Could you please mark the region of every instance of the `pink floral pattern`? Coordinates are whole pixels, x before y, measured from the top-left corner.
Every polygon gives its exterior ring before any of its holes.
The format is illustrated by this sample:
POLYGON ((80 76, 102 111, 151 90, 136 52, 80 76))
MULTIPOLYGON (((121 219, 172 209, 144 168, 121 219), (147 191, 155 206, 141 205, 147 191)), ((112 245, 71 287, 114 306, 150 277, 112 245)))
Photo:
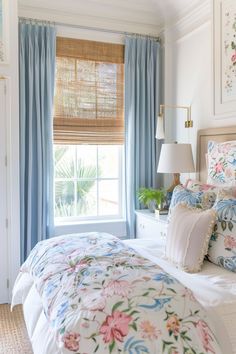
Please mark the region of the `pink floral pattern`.
POLYGON ((208 326, 205 321, 199 320, 196 324, 197 329, 199 333, 200 338, 201 338, 204 349, 207 353, 215 353, 214 349, 211 344, 213 338, 208 326))
POLYGON ((226 235, 224 238, 224 247, 227 249, 231 250, 235 248, 236 250, 236 239, 233 237, 229 235, 226 235))
POLYGON ((196 180, 188 179, 185 186, 186 188, 191 190, 192 191, 211 191, 217 192, 217 190, 218 190, 216 186, 204 183, 201 182, 196 180))
MULTIPOLYGON (((236 197, 236 186, 220 186, 208 184, 201 182, 196 180, 188 179, 185 186, 188 189, 195 192, 214 192, 215 194, 216 195, 220 193, 221 194, 227 194, 236 197)), ((227 170, 225 172, 227 175, 227 170)))
POLYGON ((235 64, 236 66, 236 51, 235 49, 235 53, 232 55, 231 60, 234 66, 235 64))
POLYGON ((68 332, 70 333, 66 333, 63 337, 64 347, 70 351, 75 352, 77 352, 79 349, 79 345, 80 335, 78 333, 68 332))
POLYGON ((166 324, 167 328, 167 329, 171 335, 173 332, 174 336, 177 336, 179 334, 180 330, 180 322, 177 316, 175 315, 169 317, 166 324))
MULTIPOLYGON (((235 71, 236 63, 236 7, 231 6, 234 2, 231 4, 230 2, 226 7, 224 11, 224 16, 222 16, 222 28, 224 28, 222 40, 222 43, 224 43, 224 56, 222 59, 224 66, 222 67, 224 75, 223 83, 224 85, 226 95, 231 98, 231 94, 235 92, 236 84, 236 69, 235 71)), ((224 91, 223 94, 224 96, 224 91)))
POLYGON ((161 331, 156 328, 150 321, 146 320, 146 321, 141 322, 140 327, 142 334, 142 338, 148 338, 150 340, 154 340, 158 338, 161 334, 161 331))
POLYGON ((235 183, 236 161, 236 141, 221 143, 210 141, 208 144, 208 183, 218 185, 222 184, 227 184, 229 185, 235 183))
POLYGON ((112 280, 111 283, 110 281, 104 290, 103 293, 104 296, 111 297, 115 295, 118 295, 122 297, 126 297, 131 294, 133 287, 127 281, 123 280, 112 280))
POLYGON ((105 321, 102 325, 100 329, 100 333, 104 335, 103 339, 105 343, 111 342, 115 340, 122 342, 124 337, 128 335, 129 329, 128 324, 132 321, 132 317, 123 313, 119 311, 114 311, 112 314, 107 316, 105 321))
POLYGON ((204 353, 208 347, 217 354, 221 352, 216 338, 211 328, 211 323, 205 311, 192 295, 190 290, 185 287, 173 277, 165 272, 157 265, 141 256, 118 239, 108 234, 89 233, 83 234, 62 236, 40 242, 33 250, 25 263, 21 266, 21 272, 29 273, 42 300, 44 312, 48 320, 51 332, 53 333, 62 354, 75 353, 85 353, 108 354, 122 353, 126 354, 145 353, 181 354, 185 351, 189 353, 204 353))

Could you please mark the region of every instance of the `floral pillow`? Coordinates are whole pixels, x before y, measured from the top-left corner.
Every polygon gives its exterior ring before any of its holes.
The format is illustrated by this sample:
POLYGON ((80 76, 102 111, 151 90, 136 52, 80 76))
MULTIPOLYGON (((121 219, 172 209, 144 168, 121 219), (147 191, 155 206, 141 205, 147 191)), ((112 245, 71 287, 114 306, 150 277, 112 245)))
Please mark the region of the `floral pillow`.
POLYGON ((188 179, 186 182, 185 186, 186 188, 191 190, 192 191, 212 191, 216 193, 218 192, 218 187, 213 185, 204 183, 196 180, 188 179))
POLYGON ((232 141, 223 143, 218 143, 211 140, 208 144, 208 178, 207 183, 217 185, 227 184, 229 185, 235 183, 236 161, 236 141, 232 141))
POLYGON ((181 185, 179 185, 175 187, 175 188, 172 195, 170 207, 170 215, 172 210, 177 204, 184 202, 189 206, 190 206, 204 210, 209 209, 213 206, 216 199, 216 193, 211 191, 207 192, 201 191, 192 191, 186 188, 181 185))
POLYGON ((231 271, 236 272, 236 199, 228 195, 224 195, 226 196, 217 198, 215 205, 213 207, 216 211, 218 215, 217 219, 211 239, 209 245, 208 255, 208 259, 212 262, 231 271))
POLYGON ((205 192, 207 191, 211 191, 216 193, 217 194, 223 192, 231 195, 235 197, 236 197, 236 186, 229 186, 225 185, 221 186, 218 185, 218 186, 213 185, 204 183, 196 180, 188 179, 185 185, 186 188, 192 191, 196 191, 194 192, 201 191, 205 192))

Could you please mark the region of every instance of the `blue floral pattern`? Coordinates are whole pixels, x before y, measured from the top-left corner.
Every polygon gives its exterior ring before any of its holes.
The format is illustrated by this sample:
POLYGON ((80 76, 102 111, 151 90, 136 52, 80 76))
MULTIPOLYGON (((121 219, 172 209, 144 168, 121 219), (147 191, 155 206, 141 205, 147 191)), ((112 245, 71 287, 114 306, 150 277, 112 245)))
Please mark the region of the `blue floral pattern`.
POLYGON ((181 185, 175 187, 172 197, 170 207, 170 213, 173 208, 178 204, 182 202, 184 202, 189 206, 190 206, 206 210, 206 209, 210 209, 213 206, 216 199, 216 193, 212 191, 193 191, 186 188, 181 185))
POLYGON ((208 254, 208 259, 212 262, 231 271, 236 272, 236 199, 231 196, 226 196, 219 199, 218 198, 213 208, 217 211, 218 215, 217 222, 215 226, 214 231, 211 237, 208 254))
POLYGON ((21 272, 29 273, 42 300, 42 305, 50 327, 62 354, 74 353, 78 354, 85 353, 109 354, 122 353, 127 354, 158 353, 169 354, 180 353, 197 354, 204 353, 219 354, 221 351, 206 312, 196 300, 190 290, 184 287, 178 280, 166 273, 157 265, 141 256, 118 239, 108 234, 91 233, 87 234, 69 235, 54 238, 41 242, 35 247, 22 267, 21 272))

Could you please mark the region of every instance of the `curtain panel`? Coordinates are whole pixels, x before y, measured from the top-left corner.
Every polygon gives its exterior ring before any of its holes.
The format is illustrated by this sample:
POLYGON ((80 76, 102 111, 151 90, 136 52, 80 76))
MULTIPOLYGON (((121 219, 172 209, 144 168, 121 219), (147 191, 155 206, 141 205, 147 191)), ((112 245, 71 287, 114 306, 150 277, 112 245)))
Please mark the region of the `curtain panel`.
POLYGON ((157 159, 158 151, 155 137, 156 119, 159 107, 160 85, 160 45, 157 41, 147 38, 127 37, 125 41, 125 125, 126 143, 125 150, 126 196, 127 234, 130 238, 135 237, 135 209, 139 209, 139 203, 137 197, 137 192, 141 186, 146 188, 156 187, 157 179, 157 159))
POLYGON ((55 28, 48 25, 31 24, 23 22, 19 24, 19 32, 20 102, 20 174, 21 222, 21 261, 24 261, 29 253, 36 243, 51 236, 53 232, 53 220, 54 216, 53 205, 53 104, 55 73, 56 43, 56 33, 55 28))

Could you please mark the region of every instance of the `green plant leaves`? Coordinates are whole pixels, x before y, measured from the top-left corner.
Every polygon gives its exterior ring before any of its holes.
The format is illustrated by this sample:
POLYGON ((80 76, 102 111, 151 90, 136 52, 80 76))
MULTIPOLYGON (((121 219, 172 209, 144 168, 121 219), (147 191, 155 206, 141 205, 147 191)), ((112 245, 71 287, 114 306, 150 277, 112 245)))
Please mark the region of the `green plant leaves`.
POLYGON ((231 232, 233 229, 233 224, 230 220, 228 223, 228 227, 231 232))
POLYGON ((164 200, 166 195, 166 191, 163 189, 142 188, 140 188, 138 192, 137 191, 138 200, 146 206, 151 202, 154 201, 156 205, 157 206, 161 205, 161 204, 164 200))
POLYGON ((119 302, 118 302, 115 304, 114 305, 112 308, 112 313, 125 302, 121 301, 119 302))
POLYGON ((221 223, 222 230, 225 231, 227 226, 226 221, 224 220, 222 220, 221 223))

